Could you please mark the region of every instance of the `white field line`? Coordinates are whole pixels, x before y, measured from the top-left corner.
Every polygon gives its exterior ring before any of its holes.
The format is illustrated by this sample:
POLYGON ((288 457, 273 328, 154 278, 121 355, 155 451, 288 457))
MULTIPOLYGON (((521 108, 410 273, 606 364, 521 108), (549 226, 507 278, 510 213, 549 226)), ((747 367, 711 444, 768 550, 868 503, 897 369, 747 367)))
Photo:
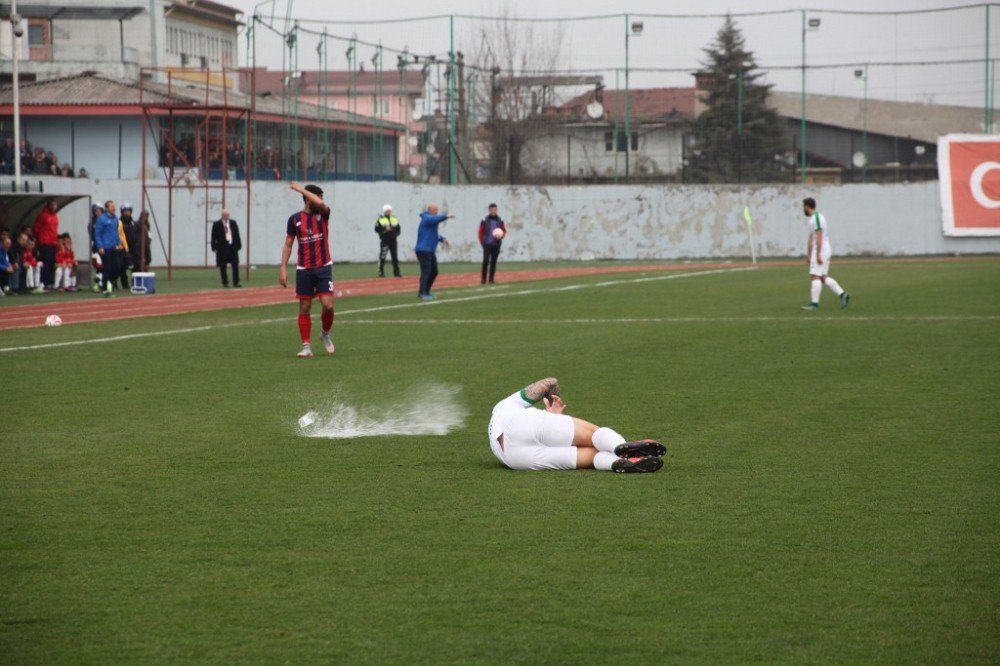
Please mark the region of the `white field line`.
POLYGON ((799 316, 689 316, 642 318, 629 317, 615 318, 504 319, 351 319, 341 324, 372 324, 415 325, 423 324, 442 325, 472 325, 487 324, 491 325, 514 324, 629 324, 660 323, 664 324, 681 323, 740 322, 752 323, 757 322, 898 322, 975 321, 1000 321, 1000 315, 991 315, 891 316, 853 316, 846 314, 839 316, 818 316, 805 313, 799 316))
MULTIPOLYGON (((443 324, 447 325, 474 324, 619 324, 642 323, 771 322, 815 322, 832 321, 871 322, 910 321, 919 322, 948 321, 999 321, 1000 316, 981 315, 929 316, 820 316, 804 313, 800 316, 747 316, 627 318, 574 318, 543 320, 535 319, 357 319, 340 320, 344 315, 365 314, 417 307, 424 307, 515 296, 576 290, 581 289, 675 279, 750 270, 755 267, 741 267, 617 280, 610 280, 596 283, 489 293, 427 302, 422 301, 337 311, 338 324, 443 324)), ((166 336, 231 328, 294 321, 294 317, 281 317, 252 321, 246 321, 61 342, 0 348, 0 353, 36 350, 166 336)))
MULTIPOLYGON (((566 291, 590 287, 601 287, 622 284, 632 284, 653 281, 674 279, 749 270, 755 270, 755 266, 709 270, 686 273, 673 273, 648 277, 606 281, 593 284, 566 285, 559 287, 497 292, 427 302, 423 301, 338 311, 336 316, 341 317, 345 315, 377 312, 407 308, 463 302, 532 294, 566 291)), ((0 353, 46 349, 93 344, 207 331, 250 325, 256 325, 286 322, 294 318, 282 317, 261 320, 166 330, 63 342, 0 348, 0 353)))

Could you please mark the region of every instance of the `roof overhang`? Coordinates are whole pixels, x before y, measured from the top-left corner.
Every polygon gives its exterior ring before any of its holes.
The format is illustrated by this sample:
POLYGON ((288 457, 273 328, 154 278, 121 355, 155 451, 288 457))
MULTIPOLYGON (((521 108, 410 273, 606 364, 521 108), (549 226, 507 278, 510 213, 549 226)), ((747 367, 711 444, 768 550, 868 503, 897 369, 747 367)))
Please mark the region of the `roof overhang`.
POLYGON ((31 224, 42 209, 46 206, 48 201, 54 199, 59 205, 60 209, 68 204, 81 199, 91 200, 91 195, 87 194, 68 195, 64 194, 8 194, 0 194, 0 224, 7 225, 12 231, 24 224, 31 224))
MULTIPOLYGON (((123 2, 110 6, 106 4, 96 5, 75 4, 69 5, 55 3, 21 2, 17 7, 19 15, 23 18, 44 18, 50 20, 127 20, 146 10, 146 5, 135 3, 123 2)), ((10 16, 12 7, 10 2, 0 2, 0 16, 6 18, 10 16)))

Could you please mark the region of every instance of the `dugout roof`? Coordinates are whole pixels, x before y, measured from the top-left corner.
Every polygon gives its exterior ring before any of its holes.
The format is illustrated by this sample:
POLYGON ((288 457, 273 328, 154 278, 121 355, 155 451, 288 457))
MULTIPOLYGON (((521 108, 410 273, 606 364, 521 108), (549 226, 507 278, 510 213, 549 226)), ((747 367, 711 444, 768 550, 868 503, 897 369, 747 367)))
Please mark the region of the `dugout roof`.
POLYGON ((17 228, 25 224, 31 225, 40 211, 44 208, 48 201, 52 199, 56 200, 61 209, 70 203, 82 199, 90 200, 92 196, 83 194, 70 195, 64 194, 7 194, 0 194, 0 226, 6 226, 13 234, 17 228))

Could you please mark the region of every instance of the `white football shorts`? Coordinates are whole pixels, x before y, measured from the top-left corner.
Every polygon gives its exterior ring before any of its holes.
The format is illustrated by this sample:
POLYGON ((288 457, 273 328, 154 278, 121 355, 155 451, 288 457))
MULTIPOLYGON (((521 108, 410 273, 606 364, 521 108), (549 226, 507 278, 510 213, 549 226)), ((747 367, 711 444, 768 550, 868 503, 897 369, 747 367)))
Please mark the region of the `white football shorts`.
POLYGON ((824 276, 828 275, 830 262, 832 255, 832 249, 830 243, 824 242, 821 249, 821 256, 823 260, 822 264, 817 263, 816 259, 815 248, 810 255, 810 262, 809 275, 815 275, 824 276))
POLYGON ((577 452, 573 445, 574 425, 571 416, 550 413, 533 407, 517 393, 495 405, 489 428, 489 438, 493 454, 507 467, 517 470, 576 470, 577 452), (502 448, 498 439, 502 433, 504 440, 502 448))

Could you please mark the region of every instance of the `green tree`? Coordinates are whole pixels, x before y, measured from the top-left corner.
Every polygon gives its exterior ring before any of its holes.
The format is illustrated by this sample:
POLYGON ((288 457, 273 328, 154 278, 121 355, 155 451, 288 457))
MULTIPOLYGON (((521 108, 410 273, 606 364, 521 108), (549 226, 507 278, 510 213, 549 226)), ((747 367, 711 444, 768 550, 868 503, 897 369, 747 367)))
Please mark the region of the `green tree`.
POLYGON ((684 179, 690 182, 764 182, 785 180, 787 176, 787 144, 781 119, 767 103, 771 85, 762 82, 763 75, 757 67, 753 53, 746 49, 744 36, 728 15, 712 45, 704 50, 707 56, 698 75, 699 88, 705 92, 699 99, 706 107, 694 124, 692 149, 684 179))

